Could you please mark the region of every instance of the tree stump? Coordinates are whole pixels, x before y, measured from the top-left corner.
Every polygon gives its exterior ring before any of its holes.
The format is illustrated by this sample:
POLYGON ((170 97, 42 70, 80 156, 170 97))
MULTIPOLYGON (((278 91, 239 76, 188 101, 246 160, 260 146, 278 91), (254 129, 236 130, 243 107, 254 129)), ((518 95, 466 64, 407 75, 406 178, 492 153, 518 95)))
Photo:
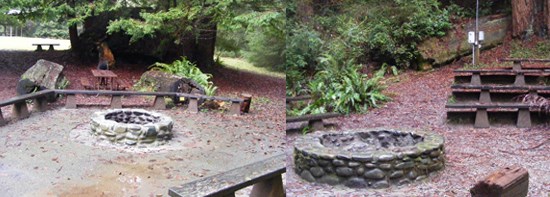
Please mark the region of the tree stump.
POLYGON ((250 94, 245 93, 241 94, 241 99, 242 97, 243 101, 241 105, 240 109, 242 113, 248 113, 250 108, 252 96, 251 94, 250 94))
POLYGON ((504 168, 497 171, 491 174, 484 179, 478 182, 475 186, 470 189, 470 192, 473 197, 522 197, 527 196, 528 190, 528 179, 529 177, 528 172, 526 169, 516 165, 504 168))

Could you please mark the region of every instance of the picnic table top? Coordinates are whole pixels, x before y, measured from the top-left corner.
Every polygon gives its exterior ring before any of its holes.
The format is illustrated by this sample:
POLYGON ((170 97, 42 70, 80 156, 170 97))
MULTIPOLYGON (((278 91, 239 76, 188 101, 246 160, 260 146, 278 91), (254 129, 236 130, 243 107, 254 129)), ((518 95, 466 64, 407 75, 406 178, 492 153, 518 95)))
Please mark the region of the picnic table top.
POLYGON ((34 43, 32 45, 34 46, 39 45, 53 45, 57 46, 61 45, 58 43, 34 43))
POLYGON ((113 78, 117 77, 117 75, 111 71, 109 70, 104 70, 92 69, 91 71, 93 76, 96 77, 113 77, 113 78))

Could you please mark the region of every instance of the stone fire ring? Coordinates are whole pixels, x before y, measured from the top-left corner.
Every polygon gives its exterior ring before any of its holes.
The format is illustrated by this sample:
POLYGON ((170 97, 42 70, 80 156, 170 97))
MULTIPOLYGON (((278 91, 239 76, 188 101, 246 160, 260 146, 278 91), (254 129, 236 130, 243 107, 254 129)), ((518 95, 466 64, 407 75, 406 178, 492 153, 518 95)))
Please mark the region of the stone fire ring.
POLYGON ((156 142, 160 144, 164 143, 172 137, 173 120, 169 117, 162 114, 141 109, 115 109, 111 110, 96 112, 91 116, 91 133, 101 139, 106 139, 112 142, 129 145, 144 144, 149 144, 156 142))
POLYGON ((381 128, 383 129, 367 129, 350 131, 341 133, 319 134, 309 134, 295 140, 294 159, 296 173, 309 182, 316 182, 334 185, 341 184, 354 188, 386 188, 392 185, 401 185, 425 178, 432 172, 438 171, 444 167, 444 140, 442 136, 433 133, 418 131, 412 132, 400 131, 381 128), (379 147, 368 145, 368 142, 377 143, 379 147))

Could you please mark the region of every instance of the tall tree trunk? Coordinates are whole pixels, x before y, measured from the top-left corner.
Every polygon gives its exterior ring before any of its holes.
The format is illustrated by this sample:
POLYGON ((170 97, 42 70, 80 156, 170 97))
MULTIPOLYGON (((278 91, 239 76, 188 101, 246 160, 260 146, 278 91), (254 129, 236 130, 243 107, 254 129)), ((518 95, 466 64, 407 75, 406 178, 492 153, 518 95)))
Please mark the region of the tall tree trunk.
MULTIPOLYGON (((71 50, 75 52, 79 52, 81 51, 80 42, 78 35, 77 25, 72 25, 70 26, 69 27, 69 33, 71 48, 71 50)), ((69 0, 69 4, 73 9, 75 6, 75 0, 69 0)), ((74 13, 68 15, 69 18, 73 18, 76 17, 74 13)))
POLYGON ((532 17, 533 5, 533 0, 512 0, 512 36, 517 37, 523 36, 527 31, 532 30, 533 16, 532 17))
POLYGON ((196 56, 197 60, 197 65, 203 66, 210 66, 214 65, 214 57, 216 38, 217 24, 209 21, 208 23, 210 23, 209 28, 207 28, 207 30, 201 32, 198 41, 198 48, 196 56))

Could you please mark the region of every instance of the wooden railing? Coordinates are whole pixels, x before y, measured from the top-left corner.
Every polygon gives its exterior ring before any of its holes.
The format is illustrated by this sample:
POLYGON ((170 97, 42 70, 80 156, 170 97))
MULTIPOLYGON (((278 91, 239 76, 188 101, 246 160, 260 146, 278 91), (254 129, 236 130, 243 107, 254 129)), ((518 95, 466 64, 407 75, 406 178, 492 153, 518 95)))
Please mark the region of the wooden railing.
POLYGON ((251 185, 253 186, 250 196, 257 197, 284 197, 285 195, 282 179, 282 174, 286 172, 285 161, 286 156, 282 153, 263 160, 231 170, 215 175, 184 184, 180 186, 173 187, 169 189, 169 195, 173 197, 202 196, 224 197, 229 196, 234 196, 236 191, 251 185))
MULTIPOLYGON (((198 113, 199 111, 198 106, 199 100, 215 100, 231 102, 230 111, 231 114, 240 114, 240 106, 243 100, 239 98, 231 98, 211 96, 201 95, 196 95, 173 92, 147 92, 125 91, 107 91, 85 90, 43 90, 38 92, 14 97, 4 101, 0 101, 0 107, 11 105, 14 105, 13 112, 15 119, 21 119, 29 117, 30 113, 27 106, 27 100, 35 100, 34 108, 38 111, 45 111, 46 109, 48 97, 53 97, 59 95, 66 95, 66 108, 73 109, 77 107, 76 95, 80 94, 83 95, 107 95, 111 96, 111 100, 110 104, 111 108, 122 108, 122 96, 156 96, 153 105, 154 108, 160 110, 166 109, 166 103, 164 97, 168 96, 173 97, 184 97, 189 100, 188 108, 191 112, 198 113)), ((0 109, 0 126, 6 124, 6 121, 3 116, 1 108, 0 109)))

